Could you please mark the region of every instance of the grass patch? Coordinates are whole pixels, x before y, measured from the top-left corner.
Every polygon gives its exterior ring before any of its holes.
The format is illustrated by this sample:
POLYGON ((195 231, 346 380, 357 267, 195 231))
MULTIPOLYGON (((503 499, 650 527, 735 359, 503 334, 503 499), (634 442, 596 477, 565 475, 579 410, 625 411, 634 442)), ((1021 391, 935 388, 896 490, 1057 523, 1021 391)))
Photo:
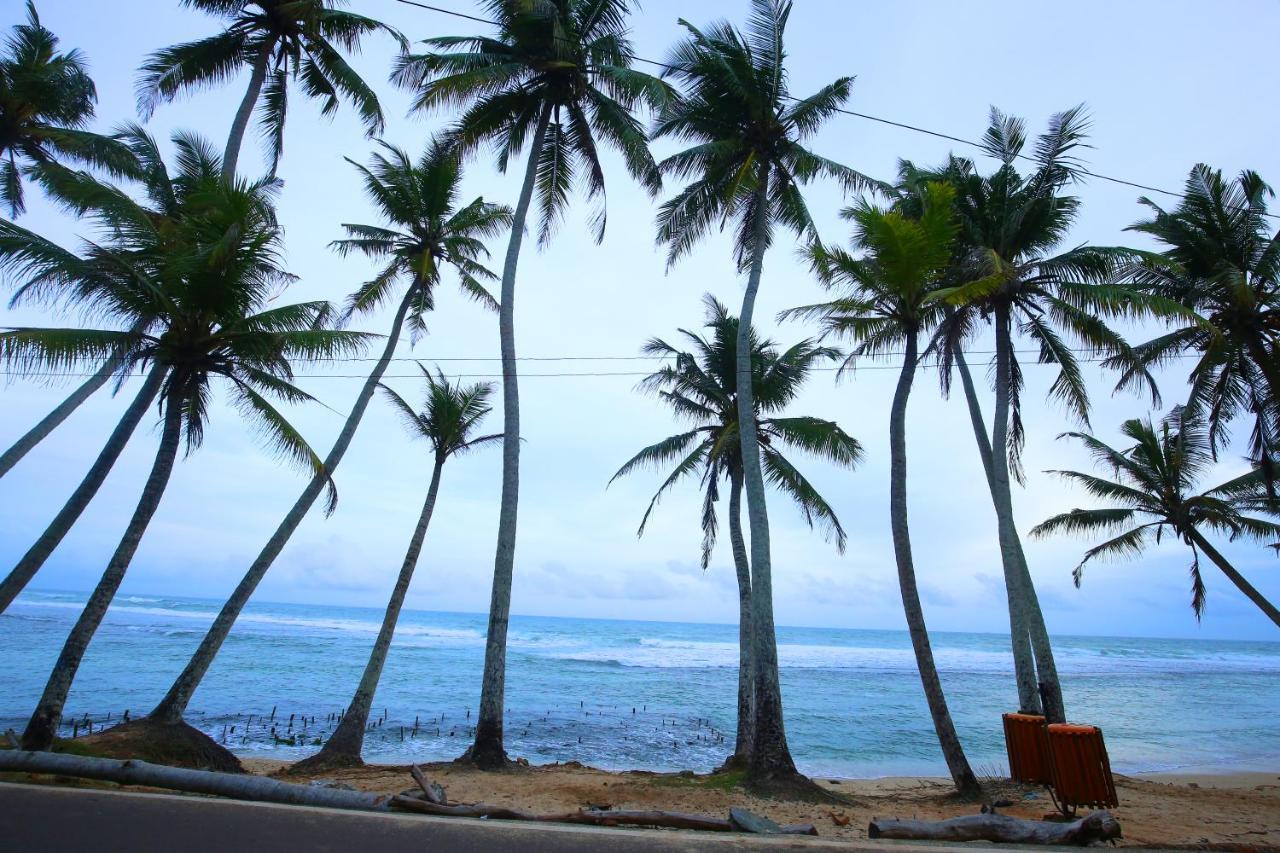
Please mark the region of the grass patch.
POLYGON ((654 777, 653 783, 659 786, 681 788, 689 788, 730 792, 741 787, 746 777, 746 770, 732 770, 703 775, 666 775, 654 777))

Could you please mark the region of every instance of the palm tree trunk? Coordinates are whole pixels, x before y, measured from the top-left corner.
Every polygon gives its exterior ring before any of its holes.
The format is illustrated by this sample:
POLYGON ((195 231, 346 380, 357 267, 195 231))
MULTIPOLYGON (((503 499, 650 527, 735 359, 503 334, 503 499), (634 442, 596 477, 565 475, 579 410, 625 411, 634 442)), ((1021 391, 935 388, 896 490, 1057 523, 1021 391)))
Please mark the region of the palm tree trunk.
POLYGON ((731 766, 749 767, 752 741, 753 723, 754 682, 751 579, 749 558, 742 528, 741 507, 743 477, 741 469, 731 468, 730 475, 729 524, 730 540, 737 578, 739 602, 739 661, 737 704, 737 726, 734 752, 727 764, 731 766))
POLYGON ((66 641, 37 706, 22 737, 22 748, 29 750, 47 750, 52 746, 70 688, 85 652, 121 583, 143 535, 161 500, 173 468, 180 440, 182 407, 170 404, 165 407, 164 424, 159 447, 151 470, 134 513, 106 569, 66 641))
POLYGON ((756 195, 751 267, 740 313, 736 350, 736 384, 739 430, 750 536, 750 547, 753 647, 755 679, 753 738, 748 776, 754 781, 762 782, 796 776, 796 771, 786 738, 781 695, 772 600, 770 537, 752 383, 752 358, 750 336, 755 302, 761 281, 768 229, 768 173, 765 169, 756 195))
POLYGON ((323 469, 313 477, 222 608, 191 659, 158 706, 148 715, 154 722, 177 723, 181 720, 191 698, 255 589, 296 530, 341 461, 351 442, 373 395, 394 354, 408 310, 414 299, 420 282, 415 281, 398 307, 382 354, 363 386, 343 427, 323 463, 323 469))
POLYGON ((4 612, 35 575, 88 506, 127 444, 131 436, 158 394, 166 376, 167 367, 155 364, 134 400, 124 414, 82 481, 49 525, 0 585, 0 613, 4 612))
MULTIPOLYGON (((999 547, 1005 580, 1011 629, 1011 643, 1019 701, 1019 710, 1024 713, 1041 714, 1043 709, 1036 683, 1036 671, 1029 630, 1021 616, 1022 610, 1014 604, 1014 589, 1009 579, 1022 577, 1015 565, 1015 556, 1000 533, 999 547)), ((980 453, 999 527, 999 500, 993 465, 992 442, 987 432, 975 386, 962 351, 957 350, 955 354, 956 365, 960 374, 976 442, 980 453)))
POLYGON ((25 434, 0 456, 0 478, 8 473, 22 458, 68 418, 72 413, 107 382, 115 372, 116 364, 109 359, 102 367, 25 434))
POLYGON ((222 178, 224 182, 234 181, 237 173, 238 159, 245 134, 263 87, 268 70, 273 45, 273 41, 267 41, 261 46, 253 64, 249 84, 244 97, 237 111, 229 136, 223 158, 222 178))
POLYGON ((903 605, 922 685, 938 739, 954 783, 961 794, 971 796, 979 794, 981 789, 966 757, 950 714, 933 656, 915 576, 908 523, 905 419, 908 400, 917 367, 918 343, 916 330, 908 330, 905 357, 893 400, 890 415, 890 440, 891 462, 890 506, 891 528, 903 605))
POLYGON ((502 385, 504 426, 502 476, 498 531, 481 690, 474 741, 462 758, 483 769, 495 769, 506 765, 504 742, 505 658, 512 589, 518 505, 520 433, 518 379, 514 333, 514 303, 516 275, 526 222, 533 195, 539 157, 550 119, 550 110, 544 110, 533 137, 522 188, 514 214, 501 285, 499 326, 503 381, 502 385))
POLYGON ((364 736, 375 693, 378 686, 401 610, 417 564, 436 501, 444 459, 437 456, 426 498, 417 524, 409 544, 378 635, 361 679, 346 712, 334 732, 317 755, 295 766, 294 770, 305 770, 307 766, 360 766, 364 736))
POLYGON ((1215 549, 1198 531, 1192 528, 1189 534, 1192 540, 1237 587, 1242 592, 1270 618, 1276 625, 1280 627, 1280 611, 1229 563, 1222 554, 1215 549))

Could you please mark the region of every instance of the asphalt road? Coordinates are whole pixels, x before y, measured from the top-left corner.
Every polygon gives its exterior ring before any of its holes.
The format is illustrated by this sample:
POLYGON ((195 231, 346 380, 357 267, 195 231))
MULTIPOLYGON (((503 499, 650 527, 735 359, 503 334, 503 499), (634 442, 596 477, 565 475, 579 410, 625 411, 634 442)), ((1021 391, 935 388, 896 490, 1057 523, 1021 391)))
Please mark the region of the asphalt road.
POLYGON ((476 853, 495 850, 504 853, 689 853, 693 851, 886 851, 972 851, 971 847, 873 842, 858 844, 813 838, 786 838, 703 833, 533 825, 525 823, 346 811, 242 802, 201 797, 0 783, 0 852, 5 853, 306 853, 476 853))

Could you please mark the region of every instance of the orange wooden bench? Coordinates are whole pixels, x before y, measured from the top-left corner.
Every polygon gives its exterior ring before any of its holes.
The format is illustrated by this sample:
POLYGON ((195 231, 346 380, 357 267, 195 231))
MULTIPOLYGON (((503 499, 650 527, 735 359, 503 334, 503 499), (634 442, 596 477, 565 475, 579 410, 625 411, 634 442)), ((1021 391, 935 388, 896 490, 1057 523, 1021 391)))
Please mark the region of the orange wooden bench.
POLYGON ((1064 812, 1083 806, 1094 808, 1112 808, 1118 805, 1118 798, 1102 733, 1098 727, 1084 725, 1052 724, 1045 727, 1045 733, 1051 786, 1057 801, 1064 812))
POLYGON ((1011 777, 1016 781, 1035 784, 1050 784, 1051 778, 1044 716, 1016 713, 1007 713, 1002 716, 1011 777))

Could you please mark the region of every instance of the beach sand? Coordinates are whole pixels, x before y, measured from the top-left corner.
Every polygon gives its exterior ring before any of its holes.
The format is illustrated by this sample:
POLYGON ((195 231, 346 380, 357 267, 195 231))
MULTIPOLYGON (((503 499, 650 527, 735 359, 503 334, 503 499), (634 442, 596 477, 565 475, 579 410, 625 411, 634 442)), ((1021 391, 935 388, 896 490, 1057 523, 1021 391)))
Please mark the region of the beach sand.
MULTIPOLYGON (((823 786, 855 798, 847 807, 763 800, 726 785, 724 777, 602 771, 574 763, 485 773, 448 764, 423 765, 428 776, 446 787, 451 802, 484 802, 539 813, 565 812, 595 804, 627 809, 657 809, 725 816, 731 806, 742 806, 781 823, 813 823, 824 838, 865 838, 868 821, 875 817, 938 819, 976 813, 980 804, 955 800, 947 779, 895 778, 820 781, 823 786), (833 816, 849 819, 846 826, 839 826, 833 816)), ((1212 844, 1229 849, 1280 850, 1280 773, 1163 773, 1116 777, 1120 806, 1112 811, 1124 829, 1122 845, 1199 848, 1212 844)), ((370 765, 360 769, 328 772, 316 777, 370 791, 394 793, 415 787, 406 766, 370 765)), ((995 797, 1016 801, 1001 813, 1038 820, 1054 810, 1044 790, 1004 783, 996 787, 995 797)), ((288 768, 287 762, 246 758, 244 765, 257 774, 276 774, 288 768)))

